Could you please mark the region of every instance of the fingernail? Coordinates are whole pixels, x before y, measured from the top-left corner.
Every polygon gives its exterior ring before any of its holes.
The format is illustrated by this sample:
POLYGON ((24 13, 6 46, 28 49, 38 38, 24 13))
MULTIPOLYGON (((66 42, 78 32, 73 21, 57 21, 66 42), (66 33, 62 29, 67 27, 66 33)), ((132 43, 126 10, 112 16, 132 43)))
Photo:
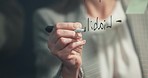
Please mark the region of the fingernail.
POLYGON ((86 40, 83 40, 84 45, 86 42, 86 40))
POLYGON ((77 22, 75 24, 74 22, 74 26, 77 30, 77 28, 82 28, 82 27, 81 23, 77 22))
POLYGON ((82 27, 81 23, 77 22, 76 23, 77 27, 81 28, 82 27))
POLYGON ((81 38, 82 36, 82 34, 81 33, 77 33, 77 38, 81 38))

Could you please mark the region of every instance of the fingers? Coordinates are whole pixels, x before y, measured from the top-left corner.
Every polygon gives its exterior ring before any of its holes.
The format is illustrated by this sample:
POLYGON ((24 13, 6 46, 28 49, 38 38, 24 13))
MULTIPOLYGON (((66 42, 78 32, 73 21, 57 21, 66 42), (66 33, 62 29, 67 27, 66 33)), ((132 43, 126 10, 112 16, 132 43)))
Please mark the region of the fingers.
POLYGON ((79 23, 60 23, 56 24, 56 25, 51 33, 49 33, 49 38, 48 42, 49 44, 49 48, 51 48, 50 45, 52 46, 52 44, 56 44, 57 42, 57 40, 58 42, 61 37, 67 38, 78 39, 82 40, 80 39, 82 39, 82 34, 80 33, 76 33, 74 30, 78 28, 81 28, 81 24, 79 23))
POLYGON ((86 40, 83 40, 79 41, 71 43, 68 45, 62 50, 60 51, 65 52, 70 52, 74 49, 75 49, 80 46, 84 45, 86 42, 86 40))
POLYGON ((74 39, 61 37, 59 40, 58 38, 58 40, 55 45, 55 47, 58 49, 56 50, 60 50, 64 48, 70 43, 76 41, 74 39))
POLYGON ((57 56, 60 60, 63 60, 63 64, 66 65, 75 65, 75 64, 77 60, 80 65, 81 63, 81 57, 82 49, 83 45, 87 42, 84 40, 82 40, 82 34, 80 33, 76 33, 74 30, 78 28, 81 28, 81 24, 79 23, 60 23, 56 24, 56 25, 51 33, 49 33, 48 47, 53 55, 57 56), (71 59, 72 60, 67 60, 67 59, 71 59), (73 59, 78 59, 76 60, 73 59))
POLYGON ((68 38, 81 38, 82 36, 82 34, 80 33, 76 33, 74 30, 78 28, 81 28, 83 26, 79 23, 60 23, 56 24, 56 25, 54 29, 50 34, 51 35, 53 39, 52 38, 53 42, 57 42, 59 38, 63 37, 68 38))
POLYGON ((75 32, 70 30, 66 30, 58 29, 57 31, 56 29, 54 36, 53 35, 54 39, 54 43, 55 42, 60 38, 62 37, 69 38, 79 38, 83 36, 81 35, 76 35, 76 33, 75 32))
POLYGON ((57 23, 55 27, 57 29, 61 29, 74 30, 78 28, 81 28, 82 27, 81 23, 57 23))
POLYGON ((82 41, 73 42, 67 45, 64 49, 59 51, 55 54, 58 54, 55 56, 59 56, 58 57, 63 59, 61 60, 66 60, 74 58, 74 56, 82 57, 81 56, 82 48, 82 44, 83 46, 86 42, 86 40, 80 40, 82 41))

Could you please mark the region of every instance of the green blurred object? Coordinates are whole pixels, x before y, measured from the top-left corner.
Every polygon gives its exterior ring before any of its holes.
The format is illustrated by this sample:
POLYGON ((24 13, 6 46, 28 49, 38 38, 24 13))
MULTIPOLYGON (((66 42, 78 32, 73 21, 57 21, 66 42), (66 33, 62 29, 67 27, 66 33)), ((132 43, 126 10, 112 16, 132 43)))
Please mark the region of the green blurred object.
POLYGON ((148 4, 148 0, 131 0, 130 5, 129 3, 128 7, 126 11, 126 14, 144 14, 148 4))

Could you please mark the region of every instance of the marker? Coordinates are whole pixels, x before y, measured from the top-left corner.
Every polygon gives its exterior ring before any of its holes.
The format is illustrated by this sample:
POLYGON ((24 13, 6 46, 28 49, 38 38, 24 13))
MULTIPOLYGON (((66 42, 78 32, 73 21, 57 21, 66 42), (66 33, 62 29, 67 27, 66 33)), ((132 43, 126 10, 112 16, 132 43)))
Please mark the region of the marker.
POLYGON ((85 29, 78 28, 75 30, 73 30, 77 33, 85 32, 85 29))
MULTIPOLYGON (((52 31, 54 27, 55 26, 48 26, 44 29, 49 33, 52 32, 52 31)), ((86 32, 85 31, 85 29, 78 28, 74 30, 76 33, 86 32)))

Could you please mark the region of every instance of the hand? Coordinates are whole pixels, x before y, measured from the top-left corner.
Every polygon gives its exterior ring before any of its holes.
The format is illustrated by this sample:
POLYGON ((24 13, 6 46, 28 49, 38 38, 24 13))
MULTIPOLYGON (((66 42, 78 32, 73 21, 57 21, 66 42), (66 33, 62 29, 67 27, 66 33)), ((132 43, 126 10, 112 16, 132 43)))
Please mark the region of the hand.
POLYGON ((80 28, 83 26, 79 23, 60 23, 56 24, 56 25, 51 33, 49 33, 48 47, 51 51, 52 54, 56 56, 63 62, 63 66, 62 71, 64 72, 62 72, 64 76, 69 78, 73 76, 73 78, 76 78, 78 74, 80 66, 81 66, 82 62, 82 58, 81 57, 82 53, 82 49, 83 45, 87 42, 84 40, 82 40, 82 34, 80 33, 76 33, 74 30, 78 28, 80 28), (71 76, 69 77, 68 77, 68 73, 71 76))

